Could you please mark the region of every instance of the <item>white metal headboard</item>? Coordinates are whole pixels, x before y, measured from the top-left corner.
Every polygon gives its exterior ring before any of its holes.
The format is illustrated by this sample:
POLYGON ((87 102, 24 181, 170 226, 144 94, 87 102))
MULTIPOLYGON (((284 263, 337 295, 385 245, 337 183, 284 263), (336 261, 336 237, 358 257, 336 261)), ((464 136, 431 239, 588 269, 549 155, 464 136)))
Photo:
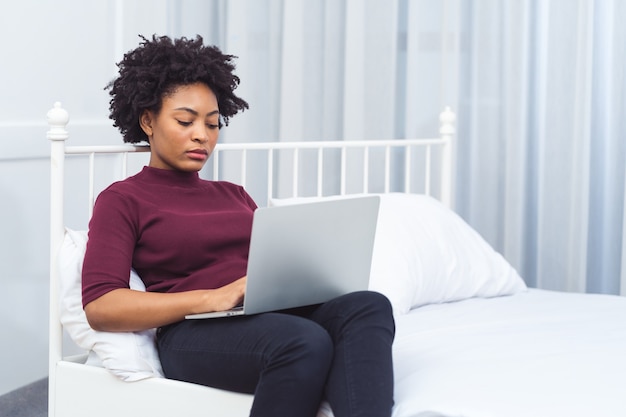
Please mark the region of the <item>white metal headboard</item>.
MULTIPOLYGON (((452 140, 455 133, 455 114, 447 107, 440 115, 439 137, 395 140, 313 141, 249 143, 219 143, 210 158, 209 169, 203 171, 204 177, 215 180, 224 179, 223 166, 239 170, 239 177, 235 182, 247 188, 247 180, 250 174, 249 154, 265 161, 265 188, 262 204, 276 197, 277 176, 291 178, 283 181, 281 191, 287 190, 287 197, 301 196, 299 184, 300 180, 300 166, 307 151, 315 151, 317 176, 308 179, 316 183, 315 196, 324 196, 324 179, 328 174, 324 169, 325 151, 335 150, 341 155, 337 164, 339 171, 334 173, 340 188, 331 192, 338 195, 372 192, 369 181, 370 153, 384 152, 384 160, 379 175, 383 176, 384 187, 377 192, 389 192, 393 191, 412 192, 414 178, 412 157, 415 149, 424 153, 419 169, 423 174, 421 179, 422 187, 419 192, 430 195, 434 194, 447 206, 452 206, 452 140), (360 151, 361 185, 355 190, 349 191, 347 187, 348 171, 348 156, 350 151, 360 151), (277 172, 277 161, 284 158, 286 152, 291 152, 290 168, 282 164, 280 168, 288 171, 287 176, 277 172), (392 189, 391 178, 398 171, 403 171, 402 189, 392 189), (398 159, 391 156, 394 150, 402 150, 403 167, 394 166, 398 159), (433 189, 434 166, 432 162, 434 158, 438 161, 437 172, 439 177, 437 187, 433 189), (238 152, 237 160, 230 159, 224 164, 223 159, 238 152), (439 155, 435 158, 432 150, 439 150, 439 155)), ((64 174, 64 161, 67 155, 82 155, 89 158, 89 208, 98 192, 94 186, 96 155, 116 154, 121 157, 120 180, 129 174, 126 163, 129 154, 149 152, 148 146, 125 145, 109 146, 64 146, 69 136, 66 127, 70 117, 57 101, 48 114, 49 129, 48 138, 52 141, 51 157, 54 173, 64 174)), ((53 184, 53 190, 63 191, 62 184, 53 184)))

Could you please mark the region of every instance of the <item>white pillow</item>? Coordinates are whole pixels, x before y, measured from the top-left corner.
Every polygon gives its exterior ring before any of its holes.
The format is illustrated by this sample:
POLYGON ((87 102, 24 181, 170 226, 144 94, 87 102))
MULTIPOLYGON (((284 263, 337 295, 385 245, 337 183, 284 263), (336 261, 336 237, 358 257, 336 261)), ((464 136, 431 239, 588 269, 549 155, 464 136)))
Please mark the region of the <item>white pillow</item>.
MULTIPOLYGON (((94 331, 88 324, 82 305, 81 273, 87 240, 87 231, 76 231, 66 228, 65 238, 59 253, 58 258, 60 277, 59 287, 60 305, 60 316, 61 322, 71 338, 79 347, 96 353, 101 362, 102 366, 124 381, 134 381, 151 377, 164 377, 155 344, 155 329, 138 332, 106 332, 94 331)), ((134 270, 131 270, 129 281, 130 288, 141 291, 145 291, 145 286, 134 270)))
MULTIPOLYGON (((379 194, 381 198, 369 288, 388 296, 396 314, 402 314, 422 305, 455 301, 475 297, 492 297, 512 294, 526 290, 526 285, 512 266, 457 214, 432 197, 413 194, 392 193, 379 194)), ((274 206, 341 198, 348 198, 352 196, 274 199, 269 203, 274 206)))

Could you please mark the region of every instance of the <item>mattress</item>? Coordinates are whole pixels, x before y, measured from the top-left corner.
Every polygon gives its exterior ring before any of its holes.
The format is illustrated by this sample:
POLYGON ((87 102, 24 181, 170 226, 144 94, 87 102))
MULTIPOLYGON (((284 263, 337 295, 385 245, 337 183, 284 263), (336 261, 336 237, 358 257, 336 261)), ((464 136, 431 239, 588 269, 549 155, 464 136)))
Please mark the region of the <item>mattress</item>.
POLYGON ((395 377, 396 383, 393 417, 444 416, 487 417, 626 416, 626 298, 617 296, 565 293, 532 289, 515 295, 487 299, 475 298, 457 302, 425 306, 396 317, 397 333, 394 348, 395 377))

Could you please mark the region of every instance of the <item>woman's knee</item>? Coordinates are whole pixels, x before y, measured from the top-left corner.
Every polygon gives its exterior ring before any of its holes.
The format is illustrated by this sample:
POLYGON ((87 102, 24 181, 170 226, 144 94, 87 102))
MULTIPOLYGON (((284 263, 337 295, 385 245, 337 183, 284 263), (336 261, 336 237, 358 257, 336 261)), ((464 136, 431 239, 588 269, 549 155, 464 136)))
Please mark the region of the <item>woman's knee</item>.
POLYGON ((334 349, 332 339, 326 330, 310 320, 300 319, 295 326, 287 326, 274 336, 281 341, 268 358, 267 368, 282 367, 290 368, 289 374, 291 378, 306 380, 315 375, 320 375, 320 379, 324 379, 333 359, 334 349))
POLYGON ((281 335, 277 335, 285 340, 288 349, 299 352, 301 355, 319 359, 321 361, 332 359, 333 350, 333 346, 331 338, 325 329, 310 320, 306 320, 294 329, 287 328, 281 335))
POLYGON ((331 333, 338 330, 342 333, 344 328, 350 328, 359 332, 382 331, 393 338, 395 334, 395 323, 393 315, 393 310, 389 301, 385 295, 372 291, 360 291, 345 295, 334 300, 322 311, 320 311, 320 322, 326 323, 325 325, 331 333))
POLYGON ((388 298, 384 295, 378 292, 372 291, 362 291, 354 294, 362 298, 363 304, 369 304, 373 308, 381 311, 384 313, 392 313, 392 307, 390 302, 388 298))
POLYGON ((344 295, 345 299, 340 301, 340 303, 353 308, 358 312, 362 314, 373 314, 385 318, 392 319, 393 315, 392 305, 386 296, 380 293, 372 291, 360 291, 344 295))

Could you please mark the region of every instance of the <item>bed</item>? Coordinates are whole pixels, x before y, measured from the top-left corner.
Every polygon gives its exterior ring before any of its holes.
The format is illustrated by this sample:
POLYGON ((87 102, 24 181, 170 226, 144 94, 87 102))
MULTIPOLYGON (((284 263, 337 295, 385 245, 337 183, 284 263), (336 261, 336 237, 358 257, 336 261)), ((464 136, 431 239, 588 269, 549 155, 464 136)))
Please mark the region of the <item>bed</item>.
MULTIPOLYGON (((432 138, 395 140, 220 144, 201 175, 210 179, 224 179, 244 185, 260 205, 297 204, 363 194, 377 194, 382 196, 369 287, 390 297, 398 329, 394 346, 395 404, 392 417, 403 417, 626 416, 626 298, 619 296, 565 293, 528 288, 515 269, 452 210, 452 149, 455 133, 454 114, 447 108, 441 113, 439 133, 432 138)), ((58 102, 48 113, 51 166, 49 416, 247 416, 253 397, 163 378, 154 344, 154 332, 122 333, 99 333, 89 329, 80 306, 80 275, 87 223, 95 196, 108 183, 136 172, 147 160, 147 148, 139 146, 67 146, 69 115, 58 102)), ((130 271, 129 286, 142 290, 141 279, 130 271)), ((320 406, 319 417, 332 417, 332 411, 326 402, 320 406)))

